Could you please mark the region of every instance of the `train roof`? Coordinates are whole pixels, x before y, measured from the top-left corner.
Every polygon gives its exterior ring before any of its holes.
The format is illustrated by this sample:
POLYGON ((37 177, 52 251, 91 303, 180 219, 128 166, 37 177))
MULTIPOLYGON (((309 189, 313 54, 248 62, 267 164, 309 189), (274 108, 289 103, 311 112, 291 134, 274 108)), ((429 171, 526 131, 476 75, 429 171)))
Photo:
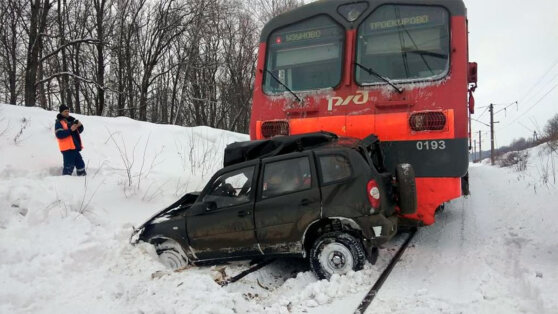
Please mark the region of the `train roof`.
POLYGON ((358 1, 361 2, 368 2, 369 6, 358 19, 353 22, 349 22, 338 14, 331 14, 331 12, 336 12, 338 7, 345 4, 355 3, 355 0, 320 0, 300 7, 282 14, 270 20, 264 27, 261 34, 260 42, 266 42, 270 34, 278 28, 286 26, 305 19, 323 14, 328 14, 347 29, 351 29, 355 28, 373 11, 378 7, 382 5, 389 4, 416 5, 424 5, 441 6, 447 9, 451 16, 466 16, 466 8, 462 0, 378 0, 358 1))

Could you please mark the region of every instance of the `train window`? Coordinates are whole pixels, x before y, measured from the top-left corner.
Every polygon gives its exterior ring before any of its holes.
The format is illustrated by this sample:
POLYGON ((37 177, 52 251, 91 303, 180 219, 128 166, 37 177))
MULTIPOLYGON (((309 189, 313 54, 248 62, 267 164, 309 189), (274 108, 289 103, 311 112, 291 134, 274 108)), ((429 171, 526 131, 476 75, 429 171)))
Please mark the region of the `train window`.
POLYGON ((286 92, 287 88, 293 91, 311 90, 334 87, 341 82, 344 30, 329 17, 321 15, 275 31, 269 36, 266 68, 263 86, 264 91, 269 94, 286 92))
POLYGON ((432 79, 437 79, 447 75, 449 68, 449 48, 450 44, 449 31, 449 14, 443 7, 427 6, 395 5, 383 5, 377 9, 359 26, 357 40, 357 53, 356 82, 362 85, 380 83, 381 79, 370 72, 374 72, 390 80, 401 81, 432 79))

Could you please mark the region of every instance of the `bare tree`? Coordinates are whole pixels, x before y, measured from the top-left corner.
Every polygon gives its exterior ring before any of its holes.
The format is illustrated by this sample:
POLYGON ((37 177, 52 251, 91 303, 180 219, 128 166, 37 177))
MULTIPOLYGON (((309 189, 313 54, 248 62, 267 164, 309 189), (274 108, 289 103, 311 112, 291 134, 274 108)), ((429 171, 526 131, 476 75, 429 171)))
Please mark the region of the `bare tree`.
POLYGON ((106 27, 107 23, 106 19, 107 11, 107 0, 93 0, 95 11, 95 26, 97 43, 96 48, 97 65, 96 69, 97 97, 95 115, 102 115, 105 107, 105 58, 104 51, 106 27))
POLYGON ((300 5, 300 0, 166 0, 158 1, 136 0, 2 0, 0 4, 0 63, 2 81, 0 94, 11 103, 23 103, 28 106, 39 105, 50 110, 62 102, 69 105, 76 113, 115 116, 126 116, 146 121, 192 126, 204 125, 243 132, 248 130, 258 40, 261 27, 270 18, 300 5))
POLYGON ((226 129, 242 132, 246 132, 249 122, 250 110, 252 91, 256 61, 257 61, 256 48, 258 44, 258 34, 256 22, 251 18, 250 14, 244 11, 236 9, 224 23, 223 31, 224 37, 223 41, 224 69, 224 75, 220 81, 222 102, 225 104, 225 110, 222 112, 221 119, 216 125, 221 125, 226 129))
POLYGON ((5 26, 0 29, 0 58, 1 62, 0 67, 1 70, 7 78, 6 83, 9 96, 8 103, 16 105, 18 94, 17 83, 18 61, 18 51, 20 47, 19 43, 22 41, 21 28, 21 22, 24 3, 20 0, 7 0, 0 3, 0 25, 5 26))
POLYGON ((298 7, 304 4, 302 0, 249 0, 249 6, 246 6, 250 13, 257 17, 256 21, 261 22, 260 27, 262 27, 270 20, 274 17, 298 7))
POLYGON ((48 0, 30 0, 30 6, 31 4, 28 32, 28 38, 27 59, 25 73, 25 99, 24 101, 26 106, 35 106, 36 103, 37 73, 39 66, 39 57, 42 46, 42 38, 47 26, 47 20, 49 11, 53 4, 48 0))
MULTIPOLYGON (((69 23, 67 15, 68 8, 67 4, 67 0, 57 0, 57 16, 58 32, 59 46, 65 46, 67 39, 67 26, 69 23)), ((59 77, 60 93, 61 98, 64 102, 68 106, 73 109, 71 93, 69 86, 69 80, 67 75, 63 75, 59 77)), ((66 50, 62 48, 61 53, 61 67, 60 72, 68 73, 68 60, 66 50)))
POLYGON ((544 128, 544 136, 549 140, 554 141, 558 140, 558 114, 557 114, 547 121, 547 123, 544 128))
POLYGON ((164 53, 169 49, 172 42, 186 30, 191 21, 190 17, 200 13, 204 1, 200 1, 198 6, 190 7, 186 4, 182 4, 174 0, 164 0, 154 5, 150 5, 148 10, 145 11, 143 16, 144 24, 137 33, 137 39, 139 43, 140 57, 142 62, 143 70, 141 77, 139 107, 139 120, 146 121, 147 115, 147 100, 149 89, 154 80, 165 72, 163 68, 159 73, 154 73, 157 65, 164 53))

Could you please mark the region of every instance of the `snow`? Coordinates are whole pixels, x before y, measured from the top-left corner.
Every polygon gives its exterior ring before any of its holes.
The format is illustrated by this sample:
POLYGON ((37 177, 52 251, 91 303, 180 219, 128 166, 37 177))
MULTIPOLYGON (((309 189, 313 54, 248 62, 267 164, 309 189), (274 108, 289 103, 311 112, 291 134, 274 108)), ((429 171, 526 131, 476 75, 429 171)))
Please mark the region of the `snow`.
MULTIPOLYGON (((188 191, 200 190, 212 174, 222 166, 224 145, 236 141, 247 140, 249 136, 205 127, 188 128, 139 122, 126 118, 110 118, 74 115, 84 123, 84 155, 88 177, 61 176, 62 157, 58 150, 53 130, 56 112, 0 104, 0 264, 0 313, 350 313, 354 311, 407 235, 398 236, 382 248, 376 265, 366 264, 364 270, 343 276, 333 276, 330 281, 318 281, 304 261, 293 259, 278 260, 236 282, 223 287, 215 282, 224 273, 229 276, 239 273, 249 267, 247 262, 204 267, 194 267, 175 272, 161 264, 152 246, 144 243, 134 246, 128 242, 132 229, 188 191)), ((526 170, 493 167, 486 163, 470 165, 471 196, 452 201, 438 216, 436 224, 421 229, 366 313, 524 313, 557 313, 558 263, 558 188, 556 174, 557 153, 551 153, 544 144, 530 150, 526 170)))

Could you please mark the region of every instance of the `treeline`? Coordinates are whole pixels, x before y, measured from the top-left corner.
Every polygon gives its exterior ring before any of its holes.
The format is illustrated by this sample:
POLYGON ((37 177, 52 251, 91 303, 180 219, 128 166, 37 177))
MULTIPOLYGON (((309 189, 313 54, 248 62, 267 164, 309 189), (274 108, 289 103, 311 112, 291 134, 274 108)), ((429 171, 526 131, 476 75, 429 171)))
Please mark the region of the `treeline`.
MULTIPOLYGON (((522 151, 539 145, 547 142, 549 148, 556 152, 558 149, 558 113, 549 119, 546 123, 543 129, 538 132, 534 131, 533 136, 529 138, 523 138, 515 139, 508 145, 499 147, 495 149, 495 157, 497 158, 509 152, 522 151)), ((490 158, 490 150, 480 152, 482 153, 481 157, 479 159, 479 154, 470 154, 471 160, 478 161, 486 158, 490 158)))
POLYGON ((259 35, 264 23, 274 16, 302 4, 300 0, 31 0, 1 0, 0 7, 0 101, 12 104, 40 107, 51 110, 64 103, 75 113, 108 116, 125 116, 143 121, 190 126, 203 125, 247 133, 259 35))
POLYGON ((547 121, 543 129, 538 132, 534 131, 532 138, 521 138, 513 140, 510 145, 501 147, 496 150, 496 155, 501 155, 511 151, 519 151, 527 149, 532 147, 537 146, 543 143, 549 143, 549 147, 554 149, 558 148, 558 114, 557 114, 547 121))

